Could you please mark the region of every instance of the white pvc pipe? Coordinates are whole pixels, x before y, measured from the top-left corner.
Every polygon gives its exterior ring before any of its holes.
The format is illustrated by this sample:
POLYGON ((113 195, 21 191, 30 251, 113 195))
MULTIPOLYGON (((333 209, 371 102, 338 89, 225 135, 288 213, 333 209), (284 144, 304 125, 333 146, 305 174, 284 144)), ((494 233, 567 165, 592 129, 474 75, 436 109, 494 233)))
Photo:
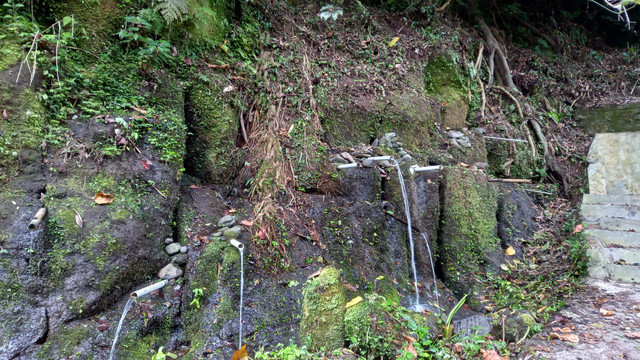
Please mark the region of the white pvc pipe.
POLYGON ((28 229, 32 231, 36 229, 39 225, 46 214, 47 213, 47 209, 45 207, 41 207, 37 212, 34 216, 34 217, 31 221, 28 226, 28 229))
POLYGON ((232 239, 231 241, 230 239, 230 244, 237 248, 238 250, 242 250, 244 247, 244 245, 238 241, 234 239, 232 239))
POLYGON ((368 159, 372 161, 392 161, 393 159, 393 157, 391 156, 377 156, 373 157, 369 157, 368 159))
POLYGON ((358 163, 350 163, 348 164, 342 164, 337 167, 338 169, 342 169, 355 168, 360 166, 360 164, 358 163))
POLYGON ((429 166, 421 167, 417 165, 412 165, 409 170, 411 174, 418 172, 422 172, 439 170, 443 169, 443 166, 441 165, 429 166))
POLYGON ((148 286, 132 292, 130 296, 133 298, 137 298, 148 294, 154 291, 162 288, 167 285, 168 281, 169 280, 162 280, 162 281, 152 284, 148 286))

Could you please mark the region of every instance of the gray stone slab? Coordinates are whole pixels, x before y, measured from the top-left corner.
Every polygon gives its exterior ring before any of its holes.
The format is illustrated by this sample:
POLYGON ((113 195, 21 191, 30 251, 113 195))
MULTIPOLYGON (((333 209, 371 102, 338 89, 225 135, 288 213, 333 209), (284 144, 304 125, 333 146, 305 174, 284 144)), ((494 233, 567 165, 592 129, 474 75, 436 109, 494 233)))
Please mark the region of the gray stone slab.
POLYGON ((640 207, 637 206, 623 205, 589 204, 582 204, 581 209, 582 216, 587 220, 592 219, 597 219, 605 217, 631 219, 636 220, 640 220, 640 207))
POLYGON ((620 218, 615 218, 603 217, 605 218, 596 219, 587 221, 587 223, 592 225, 596 225, 605 230, 624 231, 640 231, 640 221, 620 218))
POLYGON ((614 194, 622 195, 635 194, 640 194, 640 155, 640 133, 630 132, 625 133, 601 133, 596 135, 588 153, 587 160, 592 164, 599 164, 590 170, 590 183, 594 188, 595 192, 599 193, 614 194))
POLYGON ((583 194, 583 204, 606 204, 627 205, 631 205, 640 206, 640 195, 616 195, 596 194, 590 193, 592 194, 583 194))
POLYGON ((604 246, 611 245, 626 247, 636 247, 640 248, 640 232, 614 231, 598 229, 585 229, 585 235, 597 237, 597 238, 604 246))

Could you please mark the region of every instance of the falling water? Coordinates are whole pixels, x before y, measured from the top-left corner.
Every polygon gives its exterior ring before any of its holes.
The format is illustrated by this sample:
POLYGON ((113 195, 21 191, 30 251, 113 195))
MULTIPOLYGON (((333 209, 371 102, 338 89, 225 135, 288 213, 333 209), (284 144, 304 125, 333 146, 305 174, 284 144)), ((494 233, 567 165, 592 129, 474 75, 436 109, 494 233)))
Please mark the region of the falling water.
POLYGON ((407 193, 401 169, 398 162, 394 159, 392 159, 397 170, 402 192, 404 204, 407 223, 409 242, 410 242, 411 258, 411 262, 414 280, 414 284, 416 300, 415 307, 417 309, 421 308, 420 307, 417 274, 415 259, 414 243, 413 241, 411 219, 410 210, 407 193))
POLYGON ((239 344, 238 349, 241 349, 242 345, 242 321, 243 299, 243 294, 244 280, 243 257, 243 247, 239 247, 238 249, 240 253, 241 274, 240 289, 240 293, 239 316, 239 344))
POLYGON ((425 241, 426 246, 429 254, 430 259, 430 263, 433 276, 434 288, 434 292, 438 309, 438 311, 440 310, 439 299, 439 297, 437 287, 437 282, 434 265, 433 258, 428 239, 428 234, 424 231, 421 235, 425 241))
POLYGON ((112 360, 114 355, 118 338, 120 333, 122 329, 122 326, 129 309, 130 309, 134 302, 134 298, 129 298, 125 306, 121 317, 116 331, 115 336, 110 353, 109 358, 107 359, 112 360))

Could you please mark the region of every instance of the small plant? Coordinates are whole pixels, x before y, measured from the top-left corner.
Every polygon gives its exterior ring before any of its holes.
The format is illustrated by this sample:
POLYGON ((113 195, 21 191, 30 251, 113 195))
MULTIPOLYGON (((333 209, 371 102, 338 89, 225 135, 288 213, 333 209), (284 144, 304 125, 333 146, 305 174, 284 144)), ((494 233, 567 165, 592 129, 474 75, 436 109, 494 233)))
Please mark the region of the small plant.
POLYGON ((204 288, 195 288, 197 289, 193 289, 193 299, 190 303, 190 307, 191 306, 195 305, 199 310, 200 306, 200 301, 204 295, 204 288))
POLYGON ((158 350, 158 352, 152 356, 151 360, 166 360, 167 356, 168 357, 172 359, 176 359, 177 357, 178 356, 174 354, 169 352, 165 353, 163 352, 163 348, 165 347, 160 347, 158 350))
POLYGON ((466 294, 450 311, 447 317, 442 329, 443 337, 444 339, 448 339, 452 337, 454 329, 451 323, 455 314, 456 314, 463 305, 466 300, 467 296, 466 294))

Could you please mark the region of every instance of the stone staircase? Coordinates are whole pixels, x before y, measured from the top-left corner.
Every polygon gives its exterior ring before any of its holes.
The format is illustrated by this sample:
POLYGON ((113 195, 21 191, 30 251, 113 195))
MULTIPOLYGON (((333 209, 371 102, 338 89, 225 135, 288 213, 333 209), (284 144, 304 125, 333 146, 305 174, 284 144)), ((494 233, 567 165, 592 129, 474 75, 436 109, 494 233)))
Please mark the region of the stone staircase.
POLYGON ((591 163, 588 168, 590 193, 584 195, 581 211, 586 227, 585 232, 589 246, 587 253, 589 257, 589 276, 596 278, 608 278, 616 281, 640 283, 640 137, 640 133, 608 133, 597 134, 591 146, 587 160, 591 163))

